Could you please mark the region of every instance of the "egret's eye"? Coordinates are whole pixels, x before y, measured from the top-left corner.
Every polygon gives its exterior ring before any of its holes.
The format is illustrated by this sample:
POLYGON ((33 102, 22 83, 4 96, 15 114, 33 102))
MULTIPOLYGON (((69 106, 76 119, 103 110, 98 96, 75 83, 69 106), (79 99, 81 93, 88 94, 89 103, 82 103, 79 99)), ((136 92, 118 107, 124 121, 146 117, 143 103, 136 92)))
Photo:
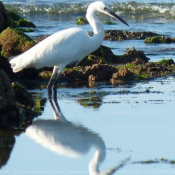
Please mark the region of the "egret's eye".
POLYGON ((107 10, 106 6, 105 8, 104 6, 104 10, 107 10))

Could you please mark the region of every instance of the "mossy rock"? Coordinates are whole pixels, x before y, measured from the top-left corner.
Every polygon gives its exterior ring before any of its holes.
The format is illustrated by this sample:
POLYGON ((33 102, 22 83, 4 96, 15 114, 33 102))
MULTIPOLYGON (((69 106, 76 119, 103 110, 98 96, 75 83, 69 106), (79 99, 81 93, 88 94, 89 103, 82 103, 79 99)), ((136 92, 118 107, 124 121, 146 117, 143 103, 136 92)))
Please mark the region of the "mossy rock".
POLYGON ((100 107, 102 103, 102 99, 99 97, 91 97, 89 98, 84 98, 77 100, 78 103, 84 107, 88 107, 99 108, 100 107))
POLYGON ((162 36, 155 36, 151 37, 147 37, 145 40, 145 43, 168 43, 175 42, 175 40, 171 39, 170 37, 162 36))
POLYGON ((28 27, 35 28, 36 28, 35 24, 29 20, 26 19, 22 17, 18 14, 12 11, 8 11, 10 16, 10 21, 8 25, 8 27, 15 28, 19 28, 19 30, 21 30, 25 32, 30 32, 32 31, 33 33, 33 30, 28 27), (26 29, 23 29, 19 27, 26 27, 26 29))
POLYGON ((105 31, 104 40, 118 41, 129 40, 135 39, 133 40, 142 40, 148 38, 146 37, 159 36, 161 35, 148 31, 147 32, 141 31, 132 31, 116 30, 107 30, 105 31))
POLYGON ((28 27, 26 28, 17 28, 18 30, 26 33, 31 32, 35 32, 35 29, 28 27))
POLYGON ((21 16, 14 12, 10 10, 11 11, 8 11, 10 16, 12 20, 17 21, 24 18, 21 17, 21 16))
MULTIPOLYGON (((164 59, 158 62, 150 62, 146 63, 144 62, 140 62, 140 64, 137 63, 140 61, 133 61, 133 62, 118 66, 117 65, 118 70, 119 70, 118 74, 113 75, 113 79, 115 80, 120 79, 120 78, 122 74, 125 78, 125 75, 128 75, 126 80, 133 81, 147 80, 150 79, 164 76, 168 75, 173 74, 175 73, 175 65, 173 60, 172 59, 168 59, 166 60, 164 59), (122 73, 119 74, 119 71, 120 72, 122 73), (123 71, 126 70, 128 71, 123 71)), ((113 82, 115 82, 114 80, 113 82)))
POLYGON ((124 55, 118 56, 118 63, 125 63, 132 62, 137 60, 141 60, 146 63, 147 61, 148 63, 149 58, 147 57, 146 56, 143 51, 139 50, 136 50, 135 47, 131 47, 133 48, 128 49, 125 53, 124 55))
POLYGON ((118 61, 118 56, 114 55, 110 48, 102 45, 100 47, 89 55, 84 58, 79 64, 81 66, 89 66, 94 64, 98 64, 113 63, 117 63, 118 61))
POLYGON ((90 23, 88 22, 87 19, 81 17, 77 17, 76 22, 77 25, 82 25, 90 23))
POLYGON ((116 80, 119 80, 117 79, 126 81, 128 80, 131 80, 134 76, 134 75, 129 69, 123 68, 125 69, 119 69, 118 72, 114 73, 112 78, 116 80))
POLYGON ((74 81, 87 81, 87 77, 84 75, 83 70, 81 66, 76 66, 78 67, 69 68, 65 68, 62 72, 60 78, 61 80, 68 81, 68 82, 73 80, 74 81))
POLYGON ((86 66, 85 69, 84 76, 88 78, 88 81, 104 81, 108 80, 112 77, 113 73, 117 72, 117 70, 114 66, 105 64, 95 64, 91 66, 86 66))
POLYGON ((26 19, 22 17, 18 14, 10 10, 5 9, 4 5, 0 0, 0 32, 4 30, 8 27, 14 28, 21 27, 34 27, 34 28, 36 27, 31 21, 27 20, 26 19))
POLYGON ((2 45, 2 50, 3 56, 7 57, 12 56, 14 56, 22 53, 29 49, 36 44, 35 43, 29 36, 28 36, 23 32, 16 29, 8 28, 2 32, 0 36, 0 45, 2 45))
POLYGON ((12 88, 14 92, 15 96, 15 100, 19 103, 23 105, 27 106, 31 108, 34 107, 35 104, 33 99, 32 98, 31 94, 20 84, 15 82, 12 83, 12 88))
POLYGON ((36 28, 36 27, 30 20, 26 20, 24 17, 23 19, 19 19, 17 22, 17 26, 20 27, 31 27, 36 28))
POLYGON ((168 66, 173 65, 175 64, 174 60, 171 58, 169 59, 164 59, 159 61, 158 63, 168 66))
POLYGON ((104 23, 104 24, 111 25, 115 25, 117 24, 111 21, 107 21, 105 22, 104 23))

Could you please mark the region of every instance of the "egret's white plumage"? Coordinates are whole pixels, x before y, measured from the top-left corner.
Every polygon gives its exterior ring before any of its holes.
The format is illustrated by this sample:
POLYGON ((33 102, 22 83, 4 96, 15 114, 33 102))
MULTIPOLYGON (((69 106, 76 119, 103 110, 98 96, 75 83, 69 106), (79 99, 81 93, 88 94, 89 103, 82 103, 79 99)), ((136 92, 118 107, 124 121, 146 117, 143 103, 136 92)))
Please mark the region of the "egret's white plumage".
MULTIPOLYGON (((44 67, 53 67, 54 65, 53 73, 48 85, 48 94, 50 97, 51 91, 51 84, 54 78, 59 75, 65 67, 67 65, 74 62, 80 62, 84 57, 92 52, 98 48, 101 44, 103 40, 104 36, 104 28, 102 22, 97 18, 96 13, 98 11, 113 17, 119 20, 125 24, 128 25, 128 24, 113 12, 111 10, 103 1, 97 1, 90 4, 87 10, 86 17, 90 24, 93 29, 93 36, 89 36, 89 34, 84 30, 80 28, 71 28, 60 31, 50 36, 22 54, 16 57, 10 61, 11 66, 14 72, 17 72, 25 68, 32 67, 38 69, 44 67)), ((56 80, 54 84, 55 94, 56 98, 56 80)))
POLYGON ((56 33, 47 38, 36 45, 27 51, 13 59, 10 62, 14 72, 18 72, 24 68, 31 67, 38 69, 46 66, 51 67, 58 65, 59 65, 59 69, 63 68, 68 64, 78 61, 81 56, 82 58, 87 55, 90 48, 84 47, 84 43, 82 38, 84 38, 89 37, 87 32, 80 28, 70 28, 72 29, 67 29, 56 33), (80 39, 79 35, 83 36, 80 39), (71 51, 71 55, 70 54, 71 51))

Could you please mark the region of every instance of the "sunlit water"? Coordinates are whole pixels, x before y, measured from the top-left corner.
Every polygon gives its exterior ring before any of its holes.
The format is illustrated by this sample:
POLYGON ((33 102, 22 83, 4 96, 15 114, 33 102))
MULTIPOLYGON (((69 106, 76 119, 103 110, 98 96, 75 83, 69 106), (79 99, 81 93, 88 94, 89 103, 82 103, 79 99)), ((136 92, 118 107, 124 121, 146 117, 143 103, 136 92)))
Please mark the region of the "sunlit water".
MULTIPOLYGON (((97 168, 99 164, 99 171, 109 170, 114 169, 124 161, 124 166, 118 169, 114 174, 137 174, 141 175, 146 174, 174 174, 175 170, 174 164, 168 162, 174 161, 175 143, 174 111, 175 95, 175 77, 155 81, 140 83, 133 85, 124 86, 100 85, 90 88, 58 88, 58 103, 61 109, 61 120, 56 120, 50 103, 47 101, 43 112, 23 134, 16 138, 16 142, 10 157, 6 165, 2 168, 0 172, 5 174, 65 174, 97 174, 97 168), (98 108, 88 107, 84 107, 77 102, 82 98, 86 98, 81 94, 95 91, 96 94, 101 93, 107 94, 102 97, 98 108), (145 162, 150 160, 159 162, 155 163, 143 164, 141 161, 145 162), (168 160, 166 162, 159 159, 168 160)), ((47 98, 46 88, 42 90, 34 90, 30 91, 40 93, 42 98, 47 98)))
MULTIPOLYGON (((58 88, 58 103, 61 109, 62 121, 56 121, 51 105, 48 100, 44 107, 44 111, 25 132, 20 135, 15 137, 16 142, 7 162, 0 170, 0 174, 52 174, 61 174, 65 175, 72 174, 97 174, 98 165, 100 172, 106 170, 116 170, 115 174, 131 174, 135 175, 152 174, 175 174, 175 165, 170 163, 175 160, 174 154, 175 150, 174 104, 175 100, 175 78, 171 77, 149 82, 138 83, 133 86, 127 85, 116 86, 101 84, 94 87, 58 88), (104 94, 98 102, 99 107, 95 108, 91 106, 87 107, 80 105, 79 100, 85 98, 81 93, 93 91, 104 94), (123 162, 124 166, 121 168, 117 167, 123 162), (140 163, 149 161, 150 160, 154 163, 140 163)), ((116 1, 110 0, 106 2, 131 26, 128 27, 113 19, 100 15, 99 16, 102 21, 112 20, 116 25, 105 25, 105 30, 109 29, 135 31, 150 31, 173 37, 174 35, 175 15, 175 4, 173 0, 164 1, 160 0, 152 1, 154 0, 138 1, 120 0, 116 1)), ((18 1, 10 0, 3 0, 6 8, 16 11, 21 15, 34 22, 37 25, 35 33, 27 33, 30 37, 34 38, 38 36, 49 35, 60 30, 71 27, 77 27, 76 22, 76 17, 84 17, 88 4, 93 1, 78 0, 74 1, 44 0, 22 0, 18 1)), ((139 50, 143 50, 146 55, 152 61, 157 61, 164 58, 173 58, 175 61, 175 44, 145 44, 143 40, 132 40, 118 42, 104 41, 103 44, 110 47, 115 54, 119 55, 123 54, 129 48, 134 47, 139 50)), ((43 98, 47 98, 47 89, 30 90, 39 94, 43 98)), ((80 26, 88 31, 92 30, 89 25, 80 26)))

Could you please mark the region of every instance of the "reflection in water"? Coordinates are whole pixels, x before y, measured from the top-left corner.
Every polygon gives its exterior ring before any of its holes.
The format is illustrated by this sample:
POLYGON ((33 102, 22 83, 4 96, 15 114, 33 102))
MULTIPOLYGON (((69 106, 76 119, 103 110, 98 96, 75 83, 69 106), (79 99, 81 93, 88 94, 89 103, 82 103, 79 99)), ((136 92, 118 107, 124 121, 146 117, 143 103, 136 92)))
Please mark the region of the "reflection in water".
POLYGON ((0 130, 0 170, 5 164, 6 166, 6 164, 10 157, 10 155, 13 149, 15 142, 15 134, 17 134, 17 132, 11 132, 7 130, 0 130))
POLYGON ((55 119, 50 120, 46 120, 40 119, 38 120, 33 122, 32 126, 29 127, 26 132, 27 135, 43 146, 59 154, 75 158, 87 153, 93 146, 95 149, 95 153, 92 159, 89 164, 89 171, 90 175, 105 174, 112 174, 121 167, 125 164, 125 161, 123 162, 119 165, 107 171, 103 172, 99 172, 98 167, 99 169, 99 164, 105 159, 106 155, 106 149, 105 144, 101 137, 96 133, 92 131, 81 125, 75 124, 66 120, 66 119, 62 113, 58 104, 56 100, 54 102, 50 99, 50 103, 52 107, 54 113, 55 119))
MULTIPOLYGON (((0 169, 1 169, 6 165, 9 160, 14 146, 16 142, 16 140, 15 136, 18 136, 25 131, 25 130, 31 123, 34 117, 33 111, 39 115, 44 109, 45 104, 46 102, 46 98, 41 97, 41 94, 37 93, 34 94, 36 95, 32 95, 35 97, 35 104, 36 102, 34 109, 31 113, 30 109, 27 113, 28 117, 25 117, 21 118, 20 123, 19 122, 15 123, 14 121, 8 121, 8 127, 13 129, 9 129, 1 127, 0 128, 0 169), (17 126, 14 128, 14 125, 17 126)), ((1 171, 0 174, 2 174, 1 171)))

